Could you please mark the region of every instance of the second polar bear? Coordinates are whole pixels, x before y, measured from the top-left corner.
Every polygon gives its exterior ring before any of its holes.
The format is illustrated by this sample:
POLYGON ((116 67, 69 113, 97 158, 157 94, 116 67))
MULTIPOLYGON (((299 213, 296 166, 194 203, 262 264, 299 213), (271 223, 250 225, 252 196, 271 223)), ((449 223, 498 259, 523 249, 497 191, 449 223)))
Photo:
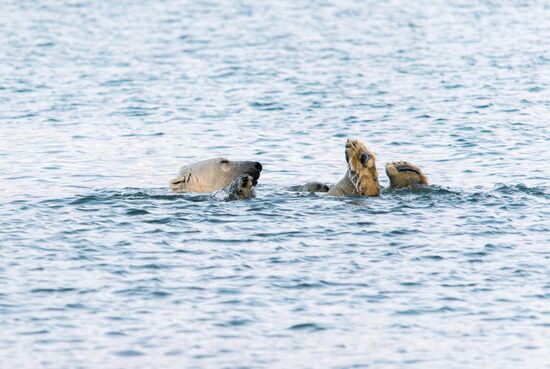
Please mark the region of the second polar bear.
POLYGON ((379 196, 380 192, 380 188, 376 166, 376 155, 364 145, 361 141, 353 139, 347 139, 345 147, 345 156, 348 167, 344 176, 337 184, 331 187, 319 182, 311 182, 299 187, 297 190, 307 192, 326 192, 330 195, 338 196, 349 195, 374 196, 379 196))

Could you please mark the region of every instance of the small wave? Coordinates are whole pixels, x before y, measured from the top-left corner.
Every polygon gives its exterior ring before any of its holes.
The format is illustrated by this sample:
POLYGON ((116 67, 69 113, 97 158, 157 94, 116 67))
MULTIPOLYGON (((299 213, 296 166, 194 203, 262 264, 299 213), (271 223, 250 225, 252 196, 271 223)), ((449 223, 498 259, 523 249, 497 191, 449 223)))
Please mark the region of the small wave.
POLYGON ((253 108, 263 111, 278 111, 283 110, 287 107, 284 104, 276 102, 253 102, 249 105, 253 108))
POLYGON ((29 292, 34 293, 46 293, 44 294, 60 293, 73 292, 77 290, 78 289, 72 288, 35 288, 37 289, 33 289, 29 292))
POLYGON ((151 287, 135 287, 119 290, 114 291, 114 294, 118 295, 129 296, 133 296, 148 297, 154 299, 165 298, 172 295, 171 293, 164 291, 154 289, 151 287))
MULTIPOLYGON (((187 198, 180 194, 172 193, 167 189, 160 189, 124 188, 120 190, 103 189, 97 190, 92 194, 86 194, 76 195, 76 198, 70 198, 52 199, 44 200, 43 203, 65 203, 71 205, 109 203, 118 200, 166 200, 175 201, 187 198)), ((145 210, 137 209, 128 209, 128 215, 135 215, 145 210)), ((192 197, 190 200, 193 201, 192 197)))
POLYGON ((388 189, 384 189, 381 193, 402 194, 420 194, 443 195, 456 195, 460 194, 460 191, 449 188, 436 185, 431 185, 427 186, 421 186, 413 188, 388 189))
POLYGON ((292 285, 280 285, 276 284, 273 286, 286 289, 310 289, 315 288, 313 289, 325 287, 325 283, 312 283, 302 282, 304 283, 300 283, 292 285))
POLYGON ((88 195, 90 196, 86 196, 80 197, 68 203, 71 205, 81 205, 85 204, 96 203, 101 202, 101 198, 93 195, 88 195))
POLYGON ((525 194, 533 196, 540 197, 549 198, 550 194, 546 190, 545 188, 539 187, 529 187, 523 184, 510 185, 504 184, 499 184, 495 187, 494 191, 499 193, 506 194, 525 194))
POLYGON ((26 331, 18 333, 18 335, 26 336, 29 335, 40 335, 49 334, 50 332, 49 330, 45 329, 39 329, 41 330, 27 331, 26 331))
POLYGON ((166 134, 163 132, 157 132, 155 133, 146 133, 136 134, 138 133, 126 134, 120 136, 122 137, 158 137, 163 136, 166 134))
POLYGON ((448 306, 444 306, 437 308, 415 309, 410 309, 397 311, 395 314, 398 315, 414 315, 435 314, 440 314, 445 313, 452 312, 456 311, 456 309, 448 306))
POLYGON ((253 320, 245 319, 233 319, 226 322, 216 324, 216 326, 223 327, 227 327, 231 328, 243 326, 253 322, 253 320))
POLYGON ((113 353, 117 356, 126 357, 130 357, 143 356, 144 354, 143 352, 135 350, 125 350, 121 351, 118 351, 113 353))
POLYGON ((326 330, 327 328, 321 325, 314 323, 299 323, 301 324, 296 324, 291 326, 288 328, 289 330, 298 331, 314 332, 326 330))
MULTIPOLYGON (((402 200, 406 200, 410 203, 415 204, 415 208, 423 202, 434 200, 448 202, 452 204, 473 203, 483 203, 487 201, 493 201, 497 199, 511 199, 517 196, 525 196, 536 197, 548 199, 549 195, 545 189, 540 187, 529 187, 522 184, 510 185, 499 184, 492 188, 480 188, 473 191, 466 189, 459 189, 439 186, 435 185, 423 186, 417 188, 397 189, 387 189, 382 191, 382 196, 388 195, 395 199, 402 200)), ((428 204, 433 205, 433 203, 428 204)))
POLYGON ((110 86, 119 86, 133 83, 133 80, 131 79, 112 79, 114 80, 109 80, 105 82, 101 83, 101 86, 107 87, 110 86))
POLYGON ((167 217, 156 219, 145 220, 144 222, 150 224, 167 224, 171 223, 174 219, 170 216, 171 217, 167 217))
POLYGON ((139 215, 144 215, 151 214, 147 211, 142 209, 128 209, 130 210, 126 211, 126 215, 132 216, 139 215))

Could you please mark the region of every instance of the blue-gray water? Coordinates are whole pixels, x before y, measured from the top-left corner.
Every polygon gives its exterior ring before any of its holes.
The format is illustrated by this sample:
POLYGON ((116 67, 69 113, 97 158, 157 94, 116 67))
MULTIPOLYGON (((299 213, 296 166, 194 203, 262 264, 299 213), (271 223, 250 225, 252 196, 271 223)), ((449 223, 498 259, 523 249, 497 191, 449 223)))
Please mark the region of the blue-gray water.
POLYGON ((550 151, 550 5, 543 1, 320 1, 1 1, 0 11, 0 368, 53 368, 550 368, 550 151), (345 172, 344 145, 346 137, 362 139, 377 155, 382 186, 389 184, 382 167, 386 161, 409 160, 421 166, 434 185, 430 190, 385 192, 378 198, 343 198, 287 192, 286 187, 317 179, 334 184, 345 172), (170 193, 167 184, 183 163, 218 156, 262 161, 264 168, 255 200, 220 202, 202 196, 170 193))

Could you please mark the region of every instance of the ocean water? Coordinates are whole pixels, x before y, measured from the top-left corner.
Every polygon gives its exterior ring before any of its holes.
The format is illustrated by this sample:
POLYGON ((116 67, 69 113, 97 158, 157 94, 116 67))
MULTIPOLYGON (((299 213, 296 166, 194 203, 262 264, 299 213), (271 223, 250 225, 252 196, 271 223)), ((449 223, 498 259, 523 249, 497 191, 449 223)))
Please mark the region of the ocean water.
POLYGON ((550 368, 550 3, 543 1, 267 1, 29 1, 1 0, 0 11, 0 368, 492 368, 550 368), (382 186, 389 185, 382 166, 386 161, 409 160, 421 166, 433 185, 421 191, 383 191, 379 198, 343 197, 288 192, 288 186, 318 180, 335 184, 345 172, 344 145, 347 137, 358 138, 376 153, 382 186), (253 200, 225 202, 197 194, 172 194, 167 186, 182 164, 222 155, 234 159, 262 161, 264 169, 253 200))

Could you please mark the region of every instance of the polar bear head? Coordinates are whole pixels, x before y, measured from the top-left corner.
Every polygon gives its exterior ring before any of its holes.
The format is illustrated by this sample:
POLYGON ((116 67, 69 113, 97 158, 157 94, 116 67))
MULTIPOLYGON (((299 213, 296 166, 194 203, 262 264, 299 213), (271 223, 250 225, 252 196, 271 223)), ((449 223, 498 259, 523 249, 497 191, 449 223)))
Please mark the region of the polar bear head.
POLYGON ((252 178, 252 184, 256 185, 263 167, 260 162, 246 161, 232 161, 223 157, 200 161, 192 164, 183 166, 180 170, 180 175, 170 181, 170 188, 177 192, 212 192, 226 187, 238 177, 246 174, 252 178))

